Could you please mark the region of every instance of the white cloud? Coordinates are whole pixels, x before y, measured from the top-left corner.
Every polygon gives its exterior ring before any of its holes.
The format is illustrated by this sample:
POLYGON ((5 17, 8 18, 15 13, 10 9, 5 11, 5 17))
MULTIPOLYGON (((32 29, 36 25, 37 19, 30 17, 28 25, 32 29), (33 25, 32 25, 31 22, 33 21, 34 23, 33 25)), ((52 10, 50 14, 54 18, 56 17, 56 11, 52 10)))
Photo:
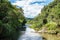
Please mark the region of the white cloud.
POLYGON ((37 3, 30 5, 31 2, 41 1, 39 2, 44 1, 45 2, 47 0, 22 0, 20 1, 18 0, 14 3, 11 4, 16 5, 22 7, 23 7, 24 13, 25 16, 31 18, 32 18, 39 14, 40 12, 41 14, 41 9, 45 6, 43 5, 37 4, 37 3))
POLYGON ((23 8, 26 16, 26 17, 30 16, 28 17, 34 17, 40 13, 42 8, 44 7, 42 6, 37 5, 39 4, 33 4, 35 5, 30 5, 26 6, 23 8))

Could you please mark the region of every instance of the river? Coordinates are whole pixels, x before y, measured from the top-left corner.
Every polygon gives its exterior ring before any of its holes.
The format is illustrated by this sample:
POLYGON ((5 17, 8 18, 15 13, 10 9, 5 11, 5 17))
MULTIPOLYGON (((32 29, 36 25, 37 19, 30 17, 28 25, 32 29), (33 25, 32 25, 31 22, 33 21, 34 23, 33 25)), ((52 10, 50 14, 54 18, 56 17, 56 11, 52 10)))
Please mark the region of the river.
POLYGON ((20 36, 18 40, 42 40, 42 36, 38 33, 36 33, 34 29, 30 28, 29 29, 29 25, 26 25, 26 31, 22 31, 22 35, 20 36))

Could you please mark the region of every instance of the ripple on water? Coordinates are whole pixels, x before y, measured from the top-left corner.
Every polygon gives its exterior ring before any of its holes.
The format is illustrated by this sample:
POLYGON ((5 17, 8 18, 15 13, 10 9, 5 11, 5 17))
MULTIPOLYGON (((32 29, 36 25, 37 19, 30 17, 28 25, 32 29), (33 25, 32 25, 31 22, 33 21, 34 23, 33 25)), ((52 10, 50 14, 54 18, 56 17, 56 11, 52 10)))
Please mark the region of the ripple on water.
POLYGON ((19 39, 20 40, 42 40, 42 37, 37 33, 26 33, 22 35, 19 39))
POLYGON ((40 34, 34 32, 34 30, 28 27, 27 27, 25 32, 21 37, 20 36, 18 40, 42 40, 42 36, 41 38, 40 34), (33 31, 33 32, 32 33, 32 31, 33 31))
POLYGON ((42 37, 38 35, 32 34, 34 35, 31 35, 25 34, 21 36, 19 40, 42 40, 42 37))

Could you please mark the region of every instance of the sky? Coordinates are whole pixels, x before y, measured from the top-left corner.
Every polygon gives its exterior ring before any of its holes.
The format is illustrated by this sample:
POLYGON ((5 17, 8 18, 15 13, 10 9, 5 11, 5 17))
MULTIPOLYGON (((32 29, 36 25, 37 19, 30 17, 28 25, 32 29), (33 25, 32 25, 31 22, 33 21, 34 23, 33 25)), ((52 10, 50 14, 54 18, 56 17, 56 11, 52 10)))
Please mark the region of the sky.
POLYGON ((54 0, 11 0, 9 1, 13 4, 11 5, 17 5, 17 6, 22 8, 24 11, 24 16, 29 18, 33 18, 36 17, 40 12, 41 14, 41 9, 46 5, 47 5, 54 0))

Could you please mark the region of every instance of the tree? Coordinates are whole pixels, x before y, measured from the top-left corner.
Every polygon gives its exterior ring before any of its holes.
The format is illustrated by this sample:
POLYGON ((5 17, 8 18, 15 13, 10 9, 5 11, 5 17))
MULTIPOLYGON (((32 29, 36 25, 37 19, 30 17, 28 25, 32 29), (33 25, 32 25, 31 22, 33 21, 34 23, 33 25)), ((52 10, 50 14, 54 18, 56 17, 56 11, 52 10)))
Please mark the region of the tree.
POLYGON ((22 23, 24 26, 26 22, 25 21, 25 17, 24 17, 22 8, 20 9, 15 6, 11 5, 11 3, 7 0, 0 0, 0 40, 5 40, 3 39, 7 40, 17 40, 18 34, 19 36, 20 30, 21 30, 23 26, 22 27, 22 23), (20 27, 21 29, 19 29, 20 27), (7 38, 9 39, 6 39, 7 38), (16 38, 17 39, 15 39, 15 38, 16 38))

